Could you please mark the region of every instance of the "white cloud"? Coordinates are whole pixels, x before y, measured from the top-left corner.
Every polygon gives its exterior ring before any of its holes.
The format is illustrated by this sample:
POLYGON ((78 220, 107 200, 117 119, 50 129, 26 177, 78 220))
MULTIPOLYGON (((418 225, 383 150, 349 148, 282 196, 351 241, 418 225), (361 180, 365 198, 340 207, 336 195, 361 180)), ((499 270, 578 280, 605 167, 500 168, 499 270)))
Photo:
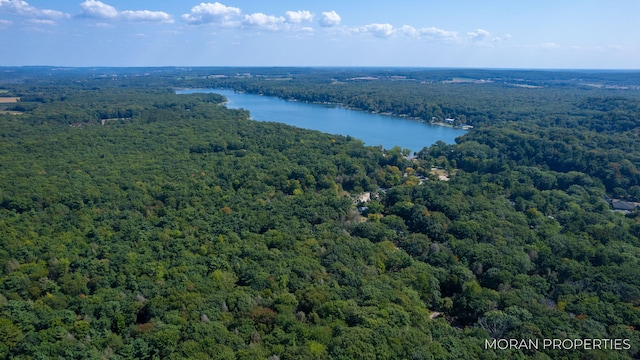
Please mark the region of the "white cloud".
POLYGON ((70 15, 59 11, 47 9, 40 9, 32 7, 30 8, 34 11, 34 15, 38 17, 43 18, 54 20, 56 20, 70 17, 70 15))
POLYGON ((407 37, 412 38, 418 38, 420 37, 420 33, 413 27, 411 26, 405 25, 396 31, 399 33, 407 37))
POLYGON ((211 23, 228 26, 230 25, 234 25, 234 19, 241 14, 241 10, 238 8, 226 6, 218 2, 213 3, 202 3, 192 8, 190 13, 182 15, 182 19, 189 24, 195 25, 211 23))
POLYGON ((445 30, 433 27, 416 29, 412 26, 404 25, 400 28, 396 28, 392 25, 387 23, 383 24, 374 23, 372 24, 357 28, 351 29, 355 33, 369 33, 377 37, 383 38, 387 38, 397 34, 412 39, 426 40, 431 39, 446 41, 456 40, 458 36, 457 32, 445 30))
POLYGON ((119 14, 118 10, 114 7, 96 0, 87 0, 80 4, 80 6, 82 9, 82 16, 93 18, 104 19, 113 19, 117 18, 119 14))
POLYGON ((129 21, 139 21, 156 22, 173 23, 174 21, 170 15, 164 12, 158 11, 153 11, 145 10, 135 11, 128 10, 120 12, 120 14, 123 19, 129 21))
POLYGON ((491 43, 500 43, 508 41, 512 36, 508 34, 501 36, 493 36, 490 32, 483 29, 477 29, 472 32, 468 32, 467 35, 468 39, 473 42, 485 45, 489 45, 491 43))
POLYGON ((245 15, 243 23, 247 25, 261 27, 270 30, 275 31, 280 29, 280 25, 284 23, 285 19, 282 17, 278 17, 261 13, 256 13, 249 15, 245 15))
POLYGON ((504 36, 498 37, 494 37, 493 40, 495 42, 505 42, 509 40, 512 36, 509 34, 505 34, 504 36))
POLYGON ((0 0, 0 12, 6 12, 40 19, 57 20, 70 17, 70 15, 59 11, 47 9, 42 9, 29 5, 26 1, 20 0, 0 0))
POLYGON ((383 38, 387 38, 394 34, 394 28, 391 24, 385 23, 386 24, 373 23, 375 24, 370 24, 360 28, 356 28, 356 32, 365 33, 369 33, 377 37, 383 38))
POLYGON ((485 30, 481 29, 478 29, 472 32, 468 32, 467 35, 471 41, 473 41, 477 42, 489 40, 491 37, 491 33, 485 30))
MULTIPOLYGON (((404 25, 398 28, 388 23, 375 23, 359 27, 351 28, 350 31, 356 34, 369 34, 381 38, 387 38, 398 35, 409 39, 420 40, 433 40, 447 42, 454 42, 458 41, 458 33, 453 31, 449 31, 433 27, 416 29, 414 26, 404 25)), ((484 31, 480 32, 477 30, 477 36, 479 37, 487 35, 484 31)), ((467 34, 471 37, 471 33, 467 34)))
POLYGON ((337 26, 339 25, 341 21, 341 17, 334 11, 329 11, 331 12, 323 12, 321 17, 319 21, 320 25, 324 27, 332 27, 337 26))
POLYGON ((0 19, 0 28, 11 26, 13 23, 12 21, 0 19))
POLYGON ((273 31, 286 30, 291 30, 295 29, 308 32, 309 27, 300 27, 300 24, 305 21, 313 21, 313 14, 305 9, 300 11, 286 11, 284 17, 280 16, 267 15, 263 13, 256 13, 249 15, 245 15, 242 23, 245 25, 257 27, 273 31))
POLYGON ((298 24, 305 21, 312 21, 313 19, 313 14, 310 12, 306 10, 302 10, 300 11, 286 11, 285 16, 287 20, 287 22, 291 23, 298 24))
POLYGON ((254 13, 242 16, 242 10, 238 8, 227 6, 218 2, 213 3, 202 3, 192 8, 190 13, 182 15, 182 19, 187 23, 192 25, 209 24, 215 24, 227 27, 239 27, 243 25, 249 27, 255 27, 272 31, 298 29, 297 25, 303 22, 313 20, 313 14, 309 11, 305 10, 295 11, 286 11, 284 16, 277 16, 260 13, 254 13))
POLYGON ((457 37, 457 33, 452 31, 445 30, 434 27, 427 28, 422 28, 417 30, 421 37, 432 38, 443 40, 455 40, 457 37))
POLYGON ((112 6, 97 0, 87 0, 80 4, 82 11, 81 16, 83 17, 107 20, 119 20, 137 22, 157 22, 172 23, 174 22, 171 16, 165 12, 157 11, 143 10, 135 11, 131 10, 119 11, 114 7, 112 6))

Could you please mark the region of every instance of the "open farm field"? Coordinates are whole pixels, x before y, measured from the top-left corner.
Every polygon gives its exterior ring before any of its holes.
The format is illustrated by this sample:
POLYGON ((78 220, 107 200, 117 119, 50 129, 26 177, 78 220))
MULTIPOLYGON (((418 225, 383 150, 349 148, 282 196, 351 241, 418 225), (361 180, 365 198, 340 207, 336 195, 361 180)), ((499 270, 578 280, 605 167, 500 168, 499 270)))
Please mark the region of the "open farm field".
POLYGON ((0 97, 0 104, 9 103, 17 103, 19 100, 19 98, 17 97, 0 97))

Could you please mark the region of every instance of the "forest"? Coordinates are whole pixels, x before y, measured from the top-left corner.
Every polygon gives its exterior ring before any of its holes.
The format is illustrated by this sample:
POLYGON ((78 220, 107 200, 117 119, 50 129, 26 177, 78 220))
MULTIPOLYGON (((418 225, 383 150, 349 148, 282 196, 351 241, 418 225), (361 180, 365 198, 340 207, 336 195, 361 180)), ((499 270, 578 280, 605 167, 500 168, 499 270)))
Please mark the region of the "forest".
POLYGON ((13 359, 548 359, 630 359, 640 357, 640 211, 640 118, 640 73, 608 72, 361 68, 0 68, 0 99, 17 98, 0 102, 0 358, 13 359), (453 118, 475 127, 453 144, 428 144, 412 158, 400 148, 367 147, 358 139, 251 120, 248 111, 225 108, 223 96, 212 94, 176 95, 175 88, 221 87, 303 101, 338 103, 357 110, 405 115, 427 122, 435 118, 453 118), (616 348, 487 348, 490 339, 618 339, 629 345, 616 348), (632 209, 616 210, 612 204, 632 205, 632 209))

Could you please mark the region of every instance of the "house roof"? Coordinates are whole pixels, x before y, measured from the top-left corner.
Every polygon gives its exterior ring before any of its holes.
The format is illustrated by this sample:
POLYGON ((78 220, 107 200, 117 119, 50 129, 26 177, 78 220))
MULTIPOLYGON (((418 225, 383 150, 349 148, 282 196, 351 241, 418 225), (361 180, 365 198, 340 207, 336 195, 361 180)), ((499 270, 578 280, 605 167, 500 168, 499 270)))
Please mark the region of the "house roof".
POLYGON ((629 211, 637 209, 638 207, 637 203, 625 201, 617 199, 612 199, 610 202, 613 209, 618 210, 629 210, 629 211))

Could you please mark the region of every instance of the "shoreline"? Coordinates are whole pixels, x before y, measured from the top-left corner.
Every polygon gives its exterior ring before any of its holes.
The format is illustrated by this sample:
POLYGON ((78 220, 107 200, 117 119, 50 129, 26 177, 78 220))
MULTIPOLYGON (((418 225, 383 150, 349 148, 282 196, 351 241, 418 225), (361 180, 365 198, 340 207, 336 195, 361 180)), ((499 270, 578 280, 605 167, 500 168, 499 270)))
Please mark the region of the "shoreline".
MULTIPOLYGON (((397 114, 389 112, 384 112, 384 113, 373 111, 352 107, 348 107, 341 103, 325 102, 320 102, 300 100, 293 98, 283 98, 273 95, 255 94, 262 96, 270 96, 282 99, 283 100, 293 102, 298 102, 319 105, 323 105, 336 106, 348 110, 360 111, 372 114, 387 116, 404 118, 415 121, 430 125, 446 127, 461 130, 468 131, 474 127, 470 125, 460 126, 448 124, 443 122, 439 122, 427 121, 421 118, 409 116, 404 114, 397 114)), ((233 89, 225 89, 228 90, 232 90, 236 92, 241 93, 233 89)))

